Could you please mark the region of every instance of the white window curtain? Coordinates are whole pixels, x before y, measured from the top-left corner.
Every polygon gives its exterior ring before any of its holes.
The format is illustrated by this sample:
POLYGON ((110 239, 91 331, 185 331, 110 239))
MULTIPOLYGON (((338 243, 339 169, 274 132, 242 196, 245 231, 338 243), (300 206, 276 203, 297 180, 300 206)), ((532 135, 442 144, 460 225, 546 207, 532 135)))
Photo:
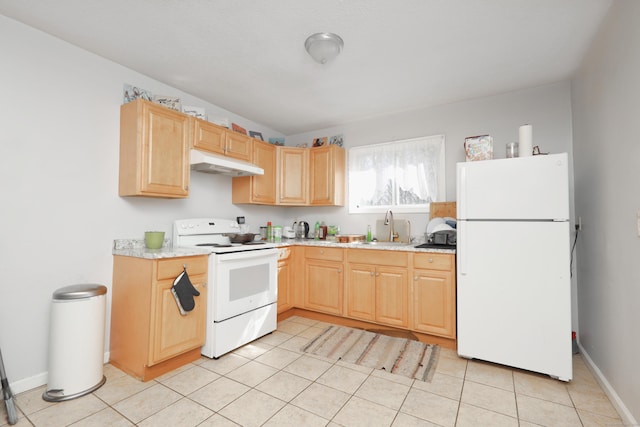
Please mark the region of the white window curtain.
POLYGON ((367 213, 380 212, 390 209, 399 212, 427 212, 431 201, 443 200, 445 191, 444 178, 444 135, 438 135, 407 140, 350 148, 349 153, 349 203, 350 213, 367 213))

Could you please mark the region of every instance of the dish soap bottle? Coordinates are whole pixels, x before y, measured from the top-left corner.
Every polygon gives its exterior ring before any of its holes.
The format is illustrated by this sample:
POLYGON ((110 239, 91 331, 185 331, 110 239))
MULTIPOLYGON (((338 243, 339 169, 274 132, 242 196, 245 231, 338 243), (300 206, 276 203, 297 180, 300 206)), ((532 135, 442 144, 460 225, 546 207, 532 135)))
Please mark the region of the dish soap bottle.
POLYGON ((325 222, 323 220, 320 224, 320 233, 319 238, 322 240, 326 240, 327 238, 327 234, 328 228, 325 222))
POLYGON ((320 236, 319 237, 320 231, 320 224, 318 221, 315 223, 314 230, 314 240, 319 240, 320 236))
POLYGON ((367 228, 366 240, 367 242, 371 242, 372 240, 372 236, 371 225, 368 225, 367 228))

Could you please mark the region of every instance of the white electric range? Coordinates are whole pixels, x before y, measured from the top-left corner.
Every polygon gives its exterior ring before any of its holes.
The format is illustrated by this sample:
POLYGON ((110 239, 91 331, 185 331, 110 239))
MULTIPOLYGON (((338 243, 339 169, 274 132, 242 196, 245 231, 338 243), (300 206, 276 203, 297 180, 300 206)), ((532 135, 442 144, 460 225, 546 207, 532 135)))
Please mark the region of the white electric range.
POLYGON ((173 244, 177 247, 208 247, 212 251, 209 255, 206 338, 201 353, 208 357, 217 358, 243 345, 275 330, 277 322, 277 263, 278 251, 272 242, 254 241, 243 244, 231 243, 227 234, 241 233, 241 228, 236 221, 216 218, 196 218, 175 221, 173 228, 173 244))

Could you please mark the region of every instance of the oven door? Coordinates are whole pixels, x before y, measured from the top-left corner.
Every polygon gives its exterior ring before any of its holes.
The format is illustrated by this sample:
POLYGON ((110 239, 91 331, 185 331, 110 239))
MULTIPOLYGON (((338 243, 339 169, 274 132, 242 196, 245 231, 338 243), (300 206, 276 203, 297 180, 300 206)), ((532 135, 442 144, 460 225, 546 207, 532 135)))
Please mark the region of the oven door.
POLYGON ((212 262, 210 266, 212 270, 210 274, 213 279, 213 308, 213 322, 220 322, 263 306, 277 302, 277 249, 262 249, 246 251, 211 255, 212 262))

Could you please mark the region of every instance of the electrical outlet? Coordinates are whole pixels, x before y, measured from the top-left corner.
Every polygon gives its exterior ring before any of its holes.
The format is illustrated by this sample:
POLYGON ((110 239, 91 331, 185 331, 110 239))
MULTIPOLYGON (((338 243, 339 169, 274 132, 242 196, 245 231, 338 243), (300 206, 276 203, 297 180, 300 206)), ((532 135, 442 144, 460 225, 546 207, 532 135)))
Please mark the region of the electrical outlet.
MULTIPOLYGON (((578 221, 576 225, 576 229, 580 231, 582 230, 582 226, 581 217, 581 216, 578 217, 578 221)), ((640 212, 639 213, 640 215, 640 212)))

